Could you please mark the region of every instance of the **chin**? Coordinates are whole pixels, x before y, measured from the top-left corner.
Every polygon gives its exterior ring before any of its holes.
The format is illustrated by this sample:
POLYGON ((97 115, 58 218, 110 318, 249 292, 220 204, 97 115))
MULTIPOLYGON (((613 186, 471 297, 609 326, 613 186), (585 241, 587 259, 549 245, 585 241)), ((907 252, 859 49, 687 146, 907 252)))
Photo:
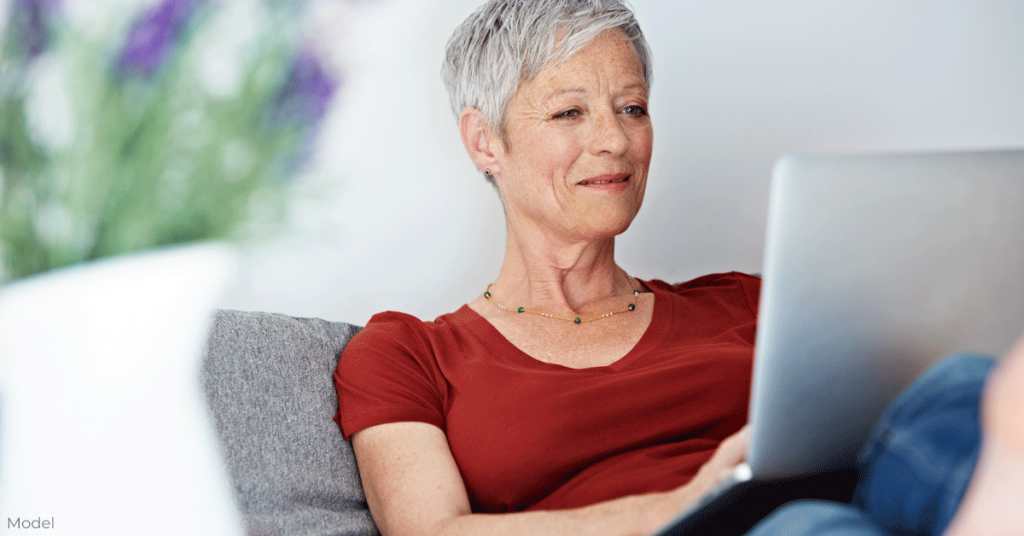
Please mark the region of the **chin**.
POLYGON ((612 238, 625 232, 630 226, 634 218, 635 214, 627 216, 623 215, 622 217, 613 219, 603 218, 598 221, 591 221, 586 224, 579 226, 577 230, 581 236, 593 240, 598 240, 608 238, 612 238))

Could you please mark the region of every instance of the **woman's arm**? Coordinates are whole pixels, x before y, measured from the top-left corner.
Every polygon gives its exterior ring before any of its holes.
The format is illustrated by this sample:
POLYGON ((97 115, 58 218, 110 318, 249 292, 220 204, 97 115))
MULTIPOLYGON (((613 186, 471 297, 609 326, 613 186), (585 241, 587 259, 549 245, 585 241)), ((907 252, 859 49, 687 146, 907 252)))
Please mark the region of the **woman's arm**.
POLYGON ((673 491, 625 497, 577 509, 506 514, 472 514, 464 484, 443 432, 433 425, 414 422, 402 422, 375 426, 356 433, 352 440, 362 482, 373 517, 383 536, 526 535, 548 534, 569 535, 642 536, 652 533, 670 520, 682 509, 717 484, 728 471, 742 460, 746 442, 746 432, 742 431, 728 438, 691 482, 673 491))

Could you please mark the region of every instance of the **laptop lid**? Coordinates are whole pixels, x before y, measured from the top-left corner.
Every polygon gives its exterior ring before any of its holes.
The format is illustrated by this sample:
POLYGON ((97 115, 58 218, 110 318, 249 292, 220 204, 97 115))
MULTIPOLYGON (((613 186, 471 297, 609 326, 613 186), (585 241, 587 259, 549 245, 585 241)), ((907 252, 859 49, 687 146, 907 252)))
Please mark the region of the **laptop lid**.
POLYGON ((755 478, 775 478, 852 467, 859 449, 886 406, 923 370, 947 353, 970 351, 1001 355, 1024 330, 1024 149, 981 152, 840 156, 789 156, 776 163, 772 179, 750 413, 752 435, 747 458, 755 478))

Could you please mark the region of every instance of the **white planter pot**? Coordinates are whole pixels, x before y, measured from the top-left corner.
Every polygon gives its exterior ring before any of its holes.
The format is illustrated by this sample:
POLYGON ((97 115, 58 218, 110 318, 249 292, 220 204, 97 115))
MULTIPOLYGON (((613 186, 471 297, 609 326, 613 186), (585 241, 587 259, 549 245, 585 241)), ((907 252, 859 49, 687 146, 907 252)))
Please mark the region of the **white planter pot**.
POLYGON ((208 243, 164 249, 76 266, 0 287, 0 523, 33 524, 54 534, 243 534, 221 460, 198 381, 199 363, 212 312, 238 263, 233 250, 221 244, 208 243))

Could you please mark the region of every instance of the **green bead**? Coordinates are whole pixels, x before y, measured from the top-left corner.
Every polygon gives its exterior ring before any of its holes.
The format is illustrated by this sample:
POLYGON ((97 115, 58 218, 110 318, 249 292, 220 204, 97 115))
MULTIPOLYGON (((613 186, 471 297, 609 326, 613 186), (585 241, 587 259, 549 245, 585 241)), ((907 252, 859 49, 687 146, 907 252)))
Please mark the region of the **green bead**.
POLYGON ((635 309, 635 304, 629 304, 627 309, 631 311, 635 309))
POLYGON ((520 313, 524 312, 524 307, 519 307, 518 310, 519 314, 520 313))
POLYGON ((574 323, 579 324, 581 323, 581 319, 578 317, 577 316, 574 320, 574 323))
POLYGON ((485 291, 484 296, 486 298, 490 298, 491 296, 491 294, 489 292, 485 291))

